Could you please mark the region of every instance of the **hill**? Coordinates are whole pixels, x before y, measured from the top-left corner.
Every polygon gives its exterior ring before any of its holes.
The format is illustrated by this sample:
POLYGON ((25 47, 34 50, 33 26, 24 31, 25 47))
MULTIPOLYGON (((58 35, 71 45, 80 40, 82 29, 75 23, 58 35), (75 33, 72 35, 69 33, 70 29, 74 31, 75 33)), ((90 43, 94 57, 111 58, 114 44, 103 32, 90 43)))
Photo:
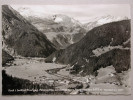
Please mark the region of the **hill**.
POLYGON ((84 74, 93 74, 101 67, 105 67, 111 65, 113 65, 117 72, 122 72, 120 71, 128 70, 130 66, 130 20, 124 20, 122 21, 114 22, 106 24, 103 25, 95 28, 88 32, 85 37, 83 37, 80 41, 76 43, 71 45, 65 49, 60 50, 55 52, 46 59, 46 62, 53 62, 53 60, 54 58, 54 62, 58 63, 69 64, 70 64, 71 68, 71 73, 75 73, 78 74, 79 72, 83 75, 84 74))
POLYGON ((14 56, 18 56, 18 55, 26 57, 46 57, 48 56, 56 50, 54 46, 47 38, 44 34, 39 31, 16 11, 14 9, 7 5, 3 5, 2 8, 2 31, 3 45, 3 49, 5 49, 10 54, 14 56))

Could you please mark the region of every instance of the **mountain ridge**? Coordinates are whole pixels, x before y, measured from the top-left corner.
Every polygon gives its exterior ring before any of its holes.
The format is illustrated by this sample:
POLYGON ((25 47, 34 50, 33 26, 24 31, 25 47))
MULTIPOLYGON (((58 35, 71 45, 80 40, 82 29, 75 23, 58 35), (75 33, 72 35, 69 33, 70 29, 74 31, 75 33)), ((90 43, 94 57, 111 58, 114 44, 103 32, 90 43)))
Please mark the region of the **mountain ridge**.
POLYGON ((84 26, 86 29, 86 30, 90 30, 94 28, 95 27, 109 23, 114 22, 125 20, 128 20, 129 18, 125 16, 118 16, 104 15, 106 16, 95 17, 97 18, 92 18, 90 22, 89 23, 85 23, 84 26))
POLYGON ((101 16, 96 18, 92 18, 89 23, 84 24, 73 18, 64 14, 45 14, 45 11, 39 12, 34 11, 30 8, 20 7, 21 8, 17 9, 26 19, 32 23, 32 25, 33 25, 44 34, 45 34, 50 41, 56 46, 56 49, 64 49, 70 45, 77 42, 85 36, 88 31, 98 26, 115 21, 124 20, 122 19, 127 19, 126 17, 112 16, 111 15, 101 16))
POLYGON ((54 46, 47 38, 44 34, 39 31, 24 18, 16 11, 11 7, 7 5, 2 5, 2 27, 3 45, 3 49, 4 49, 10 54, 14 56, 20 55, 26 57, 45 57, 49 55, 56 50, 54 46))
MULTIPOLYGON (((101 68, 102 64, 107 63, 106 61, 107 55, 114 53, 114 51, 118 49, 119 52, 117 52, 116 55, 117 55, 116 58, 119 54, 120 51, 121 52, 129 51, 128 52, 129 61, 127 61, 128 64, 130 60, 130 45, 127 45, 123 47, 123 45, 130 37, 130 20, 124 20, 122 21, 114 22, 106 24, 103 25, 95 28, 90 31, 78 42, 71 45, 65 49, 60 50, 55 52, 46 59, 46 62, 52 62, 53 58, 55 58, 57 59, 53 62, 65 64, 70 64, 74 68, 71 69, 75 68, 77 69, 84 65, 87 68, 89 68, 89 63, 88 63, 91 59, 93 63, 91 66, 95 63, 97 63, 95 59, 98 59, 99 57, 100 56, 96 57, 94 54, 93 50, 97 50, 95 49, 100 48, 103 50, 106 50, 105 47, 107 48, 108 46, 109 51, 102 54, 100 57, 102 57, 103 54, 107 54, 105 58, 101 64, 101 66, 99 65, 101 68), (115 46, 122 46, 122 49, 118 48, 115 48, 115 46), (75 66, 79 66, 78 67, 74 67, 75 66), (126 48, 127 46, 127 49, 123 49, 126 48), (115 49, 110 49, 113 48, 115 49), (109 52, 111 53, 108 53, 109 52)), ((91 67, 91 68, 92 68, 89 74, 91 73, 92 74, 95 68, 91 67)), ((110 59, 113 59, 113 57, 112 55, 110 59)), ((110 63, 115 63, 111 61, 110 61, 110 63)), ((126 53, 123 53, 123 57, 125 54, 126 53)), ((128 43, 130 44, 130 40, 128 43)), ((122 59, 124 60, 126 61, 126 59, 122 59)), ((95 66, 96 68, 98 67, 96 66, 95 66)), ((84 70, 83 73, 85 70, 84 68, 84 70)), ((114 67, 116 67, 115 65, 114 67)), ((123 68, 122 70, 124 70, 123 68)), ((78 70, 77 72, 79 72, 78 70)), ((87 74, 86 72, 85 74, 87 74)), ((119 64, 119 61, 118 62, 119 64)))

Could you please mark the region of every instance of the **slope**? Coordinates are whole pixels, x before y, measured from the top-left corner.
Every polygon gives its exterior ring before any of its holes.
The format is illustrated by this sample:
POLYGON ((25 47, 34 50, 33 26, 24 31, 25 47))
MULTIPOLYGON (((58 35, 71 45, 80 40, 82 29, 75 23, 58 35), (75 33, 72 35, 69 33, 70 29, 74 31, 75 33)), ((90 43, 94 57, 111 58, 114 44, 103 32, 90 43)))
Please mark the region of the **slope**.
MULTIPOLYGON (((120 72, 123 70, 127 70, 130 66, 130 20, 122 20, 124 21, 114 22, 97 27, 88 32, 85 37, 78 42, 72 45, 71 45, 65 49, 64 49, 57 51, 51 55, 46 59, 46 62, 51 62, 56 58, 55 62, 57 63, 70 64, 72 70, 76 70, 75 71, 77 75, 82 69, 82 73, 85 74, 91 74, 101 67, 105 67, 110 65, 114 65, 115 69, 119 72, 120 72), (121 69, 119 65, 123 65, 121 69), (100 63, 97 62, 100 60, 100 63)), ((72 71, 73 74, 74 71, 72 71)))
POLYGON ((3 45, 3 49, 5 49, 9 53, 14 56, 18 56, 18 55, 26 57, 46 57, 48 56, 55 51, 55 48, 53 44, 48 40, 44 34, 39 31, 32 25, 26 20, 16 11, 14 9, 7 5, 3 5, 2 8, 2 27, 3 45))

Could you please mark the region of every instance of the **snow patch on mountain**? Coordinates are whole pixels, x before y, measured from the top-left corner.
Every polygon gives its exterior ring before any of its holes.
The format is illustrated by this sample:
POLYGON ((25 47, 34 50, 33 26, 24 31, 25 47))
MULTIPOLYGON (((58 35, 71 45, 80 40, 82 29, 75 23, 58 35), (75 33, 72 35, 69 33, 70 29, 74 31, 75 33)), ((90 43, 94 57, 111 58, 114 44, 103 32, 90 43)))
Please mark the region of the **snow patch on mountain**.
POLYGON ((97 23, 100 25, 107 23, 118 21, 128 19, 127 17, 115 16, 108 15, 108 16, 103 17, 98 19, 97 23))
MULTIPOLYGON (((27 18, 31 16, 31 17, 35 16, 33 17, 45 18, 49 18, 49 15, 44 13, 45 12, 39 12, 32 9, 28 7, 22 7, 24 6, 21 7, 17 9, 16 9, 23 17, 27 18)), ((13 6, 12 7, 15 9, 13 6)))
POLYGON ((63 19, 59 17, 58 17, 53 21, 58 23, 63 21, 63 19))
POLYGON ((97 21, 97 24, 101 25, 105 23, 108 23, 112 21, 112 19, 101 19, 97 21))
POLYGON ((129 18, 124 16, 119 16, 105 15, 107 16, 102 16, 94 18, 92 18, 89 22, 89 23, 84 24, 84 28, 85 26, 86 30, 90 30, 94 28, 95 27, 105 24, 113 22, 115 22, 123 20, 127 20, 129 18))

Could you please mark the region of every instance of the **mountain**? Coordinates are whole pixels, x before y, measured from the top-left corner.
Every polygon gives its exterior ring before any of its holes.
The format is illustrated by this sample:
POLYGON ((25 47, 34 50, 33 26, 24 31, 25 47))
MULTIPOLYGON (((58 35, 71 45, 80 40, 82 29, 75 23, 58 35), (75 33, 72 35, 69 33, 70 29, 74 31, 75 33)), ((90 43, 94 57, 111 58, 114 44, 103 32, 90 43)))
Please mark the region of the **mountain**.
POLYGON ((127 20, 128 18, 124 16, 125 17, 121 16, 116 16, 108 15, 104 15, 106 16, 95 17, 97 18, 92 18, 89 23, 84 24, 84 28, 85 26, 86 30, 90 30, 94 28, 95 27, 108 23, 115 22, 123 20, 127 20))
POLYGON ((69 17, 65 15, 57 14, 59 15, 54 15, 49 17, 49 19, 47 18, 43 19, 43 20, 39 18, 38 20, 36 17, 36 21, 34 18, 32 19, 27 18, 31 23, 47 36, 48 39, 55 45, 57 49, 63 49, 72 44, 78 41, 83 37, 86 32, 86 31, 81 25, 79 22, 80 21, 74 20, 75 19, 69 17))
POLYGON ((44 12, 38 12, 28 7, 21 7, 17 9, 16 9, 21 15, 29 21, 41 31, 44 32, 62 32, 66 31, 64 32, 68 31, 72 32, 74 28, 75 31, 76 26, 78 31, 78 27, 79 28, 83 25, 77 20, 76 20, 73 18, 66 15, 60 14, 45 14, 45 10, 44 12))
POLYGON ((4 65, 8 62, 14 60, 14 58, 6 52, 7 51, 2 50, 2 65, 4 65))
POLYGON ((56 50, 54 45, 50 42, 44 34, 39 31, 38 30, 38 29, 31 24, 16 11, 14 9, 7 5, 3 5, 2 8, 2 29, 3 49, 7 51, 10 54, 14 56, 34 57, 46 57, 48 56, 56 50))
POLYGON ((27 7, 19 7, 21 8, 17 9, 27 20, 39 30, 46 35, 49 40, 56 46, 56 49, 64 49, 70 45, 77 42, 83 38, 87 32, 88 31, 98 26, 108 23, 128 19, 127 17, 112 16, 110 15, 102 16, 94 18, 92 18, 88 24, 86 21, 86 24, 82 24, 77 20, 69 16, 61 14, 54 14, 49 15, 45 14, 45 10, 44 12, 37 12, 32 10, 31 8, 27 7))
POLYGON ((81 23, 77 20, 76 20, 73 18, 66 15, 60 14, 47 15, 42 12, 36 12, 29 8, 24 7, 20 7, 20 8, 16 10, 21 13, 20 14, 24 16, 25 18, 26 19, 40 31, 47 36, 48 39, 55 45, 57 49, 63 49, 72 44, 78 41, 83 37, 86 32, 86 31, 81 23))
POLYGON ((46 35, 49 40, 55 45, 57 49, 63 49, 70 45, 71 44, 72 44, 78 41, 83 37, 86 32, 86 30, 85 30, 80 22, 72 18, 65 15, 59 14, 55 14, 57 15, 51 15, 47 18, 48 17, 44 18, 41 18, 40 16, 35 17, 30 15, 29 17, 25 17, 28 21, 32 23, 32 25, 33 25, 39 30, 46 35))
POLYGON ((90 31, 78 42, 71 45, 65 49, 59 50, 55 52, 51 55, 44 61, 49 62, 53 62, 57 63, 68 64, 71 66, 70 69, 71 70, 70 72, 74 74, 78 74, 85 75, 92 74, 96 73, 99 68, 102 67, 106 67, 111 65, 115 68, 117 72, 121 72, 122 71, 127 70, 131 67, 130 64, 130 31, 131 33, 130 24, 130 20, 124 20, 122 21, 114 22, 106 24, 103 25, 95 28, 90 31))

